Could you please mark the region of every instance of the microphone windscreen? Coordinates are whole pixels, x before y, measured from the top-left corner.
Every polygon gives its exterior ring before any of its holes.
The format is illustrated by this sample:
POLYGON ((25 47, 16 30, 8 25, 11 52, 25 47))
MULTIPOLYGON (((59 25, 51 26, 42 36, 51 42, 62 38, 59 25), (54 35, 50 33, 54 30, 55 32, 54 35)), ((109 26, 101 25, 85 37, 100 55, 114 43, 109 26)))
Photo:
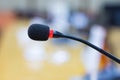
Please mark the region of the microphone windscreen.
POLYGON ((28 31, 28 35, 31 39, 39 41, 44 41, 48 40, 49 34, 49 32, 50 30, 48 26, 39 24, 33 24, 29 27, 28 31))

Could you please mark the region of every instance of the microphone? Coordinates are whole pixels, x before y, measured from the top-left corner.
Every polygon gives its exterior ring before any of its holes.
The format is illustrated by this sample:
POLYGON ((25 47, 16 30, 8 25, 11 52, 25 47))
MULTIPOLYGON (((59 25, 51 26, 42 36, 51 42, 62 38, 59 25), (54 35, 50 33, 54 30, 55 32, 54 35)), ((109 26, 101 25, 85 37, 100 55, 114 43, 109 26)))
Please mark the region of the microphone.
POLYGON ((57 31, 52 30, 52 28, 50 31, 50 28, 48 26, 40 24, 33 24, 29 27, 28 32, 28 36, 33 40, 41 41, 45 41, 49 39, 47 38, 66 38, 81 42, 89 46, 98 51, 102 54, 106 56, 111 59, 120 64, 120 59, 114 56, 110 53, 107 52, 100 48, 85 40, 78 38, 66 35, 63 34, 57 31))
POLYGON ((62 33, 61 33, 57 31, 55 31, 49 28, 48 26, 40 24, 33 24, 29 27, 28 31, 28 35, 31 39, 39 41, 45 41, 49 39, 47 38, 57 38, 62 37, 62 33))

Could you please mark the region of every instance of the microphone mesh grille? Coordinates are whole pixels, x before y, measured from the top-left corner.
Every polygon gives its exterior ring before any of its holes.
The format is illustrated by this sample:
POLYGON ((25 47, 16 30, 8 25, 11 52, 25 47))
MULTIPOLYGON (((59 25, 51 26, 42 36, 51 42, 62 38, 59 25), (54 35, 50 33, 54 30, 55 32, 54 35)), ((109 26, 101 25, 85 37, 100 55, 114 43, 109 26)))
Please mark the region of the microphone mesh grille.
POLYGON ((48 40, 49 32, 49 27, 45 25, 37 24, 33 24, 29 27, 28 31, 28 35, 31 39, 40 41, 44 41, 48 40))

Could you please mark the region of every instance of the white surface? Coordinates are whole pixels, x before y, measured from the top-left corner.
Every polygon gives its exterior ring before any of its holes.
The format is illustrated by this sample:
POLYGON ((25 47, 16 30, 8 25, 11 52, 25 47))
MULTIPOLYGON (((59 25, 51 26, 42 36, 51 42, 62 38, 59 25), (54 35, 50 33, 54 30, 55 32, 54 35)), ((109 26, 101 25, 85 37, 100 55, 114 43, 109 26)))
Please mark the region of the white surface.
POLYGON ((70 59, 70 54, 68 52, 61 50, 62 51, 58 51, 54 53, 51 55, 51 60, 50 58, 51 63, 55 64, 56 65, 61 65, 69 61, 70 59))

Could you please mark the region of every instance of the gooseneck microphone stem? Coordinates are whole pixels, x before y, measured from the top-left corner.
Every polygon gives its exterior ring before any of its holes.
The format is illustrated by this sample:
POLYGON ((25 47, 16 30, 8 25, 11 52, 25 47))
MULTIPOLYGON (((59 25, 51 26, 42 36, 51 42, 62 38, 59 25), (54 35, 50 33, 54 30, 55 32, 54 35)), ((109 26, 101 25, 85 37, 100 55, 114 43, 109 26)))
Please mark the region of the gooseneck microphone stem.
POLYGON ((78 38, 77 38, 71 36, 60 34, 57 35, 63 38, 66 38, 78 41, 83 43, 89 46, 98 51, 109 58, 120 64, 120 59, 117 58, 111 54, 96 46, 85 40, 78 38))

